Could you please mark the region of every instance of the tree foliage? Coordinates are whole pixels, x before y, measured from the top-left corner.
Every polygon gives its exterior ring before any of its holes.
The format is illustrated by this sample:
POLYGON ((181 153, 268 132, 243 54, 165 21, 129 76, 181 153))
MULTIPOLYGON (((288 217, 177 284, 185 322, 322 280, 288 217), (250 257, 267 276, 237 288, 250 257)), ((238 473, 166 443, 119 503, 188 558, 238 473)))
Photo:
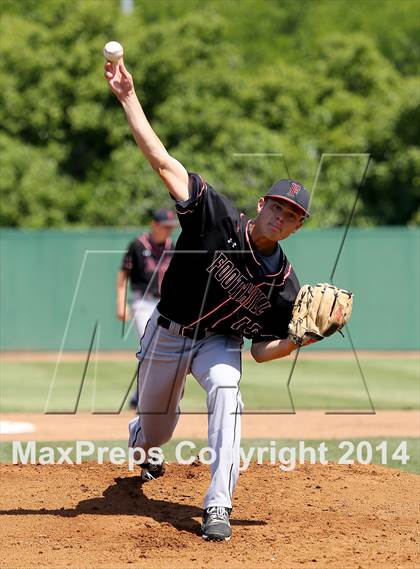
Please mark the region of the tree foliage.
POLYGON ((1 24, 0 163, 1 225, 19 227, 55 227, 73 225, 135 225, 146 222, 150 209, 171 202, 162 185, 134 145, 121 108, 103 80, 102 46, 110 39, 117 39, 125 45, 126 64, 134 76, 140 100, 151 123, 171 153, 190 170, 200 172, 215 188, 232 198, 238 206, 252 215, 257 198, 278 178, 291 175, 313 190, 313 225, 332 226, 347 222, 369 154, 373 157, 354 222, 360 225, 415 223, 420 219, 417 207, 420 200, 419 87, 415 74, 418 3, 407 0, 394 3, 383 0, 350 3, 326 0, 241 1, 187 0, 150 2, 138 0, 131 15, 122 12, 118 0, 91 0, 3 0, 1 24))

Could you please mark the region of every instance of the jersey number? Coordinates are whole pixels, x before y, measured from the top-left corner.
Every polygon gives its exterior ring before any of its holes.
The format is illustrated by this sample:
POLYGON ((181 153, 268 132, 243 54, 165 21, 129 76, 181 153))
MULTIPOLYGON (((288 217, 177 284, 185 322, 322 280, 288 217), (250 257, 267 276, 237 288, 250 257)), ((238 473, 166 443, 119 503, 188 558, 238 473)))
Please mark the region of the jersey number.
POLYGON ((248 317, 243 317, 238 321, 236 322, 230 327, 234 330, 239 331, 246 335, 252 335, 258 333, 261 329, 261 325, 254 323, 251 324, 251 319, 248 317))

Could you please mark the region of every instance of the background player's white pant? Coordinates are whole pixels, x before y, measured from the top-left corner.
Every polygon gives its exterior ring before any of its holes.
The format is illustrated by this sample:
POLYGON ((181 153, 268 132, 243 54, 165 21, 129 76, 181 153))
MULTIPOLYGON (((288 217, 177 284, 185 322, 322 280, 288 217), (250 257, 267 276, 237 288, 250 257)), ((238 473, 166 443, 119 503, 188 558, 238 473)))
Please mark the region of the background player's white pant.
POLYGON ((146 325, 158 303, 159 299, 154 297, 143 297, 139 292, 134 292, 131 302, 132 317, 133 317, 136 328, 138 334, 138 338, 141 339, 144 333, 146 325))
POLYGON ((139 400, 139 415, 130 422, 129 447, 143 447, 146 451, 151 447, 162 445, 170 440, 179 418, 179 403, 183 395, 186 375, 191 372, 207 393, 208 446, 216 451, 216 460, 211 466, 211 483, 204 501, 204 508, 212 506, 232 507, 232 495, 239 476, 239 454, 241 431, 241 414, 243 407, 239 387, 241 372, 241 353, 242 341, 236 337, 217 334, 208 334, 204 339, 197 341, 176 334, 157 325, 158 311, 155 310, 147 326, 138 356, 140 362, 138 382, 139 400))

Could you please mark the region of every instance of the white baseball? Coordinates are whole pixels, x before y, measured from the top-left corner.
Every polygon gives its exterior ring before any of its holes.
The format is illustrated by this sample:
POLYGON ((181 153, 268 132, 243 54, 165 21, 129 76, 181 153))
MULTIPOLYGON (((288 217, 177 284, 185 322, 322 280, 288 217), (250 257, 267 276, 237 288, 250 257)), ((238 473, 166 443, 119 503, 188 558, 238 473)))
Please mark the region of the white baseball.
POLYGON ((110 41, 104 46, 103 53, 104 57, 110 62, 116 64, 123 55, 123 49, 122 45, 118 42, 114 41, 110 41))

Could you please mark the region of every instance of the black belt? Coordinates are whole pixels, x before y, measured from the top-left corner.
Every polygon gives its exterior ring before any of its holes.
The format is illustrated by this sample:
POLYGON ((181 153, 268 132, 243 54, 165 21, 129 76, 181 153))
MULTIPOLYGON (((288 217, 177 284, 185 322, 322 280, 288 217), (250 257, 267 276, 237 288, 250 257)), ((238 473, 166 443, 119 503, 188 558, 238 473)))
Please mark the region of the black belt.
POLYGON ((157 324, 166 329, 170 329, 171 323, 175 329, 175 333, 188 338, 193 339, 200 340, 206 337, 206 330, 200 330, 180 325, 161 315, 157 319, 157 324))

